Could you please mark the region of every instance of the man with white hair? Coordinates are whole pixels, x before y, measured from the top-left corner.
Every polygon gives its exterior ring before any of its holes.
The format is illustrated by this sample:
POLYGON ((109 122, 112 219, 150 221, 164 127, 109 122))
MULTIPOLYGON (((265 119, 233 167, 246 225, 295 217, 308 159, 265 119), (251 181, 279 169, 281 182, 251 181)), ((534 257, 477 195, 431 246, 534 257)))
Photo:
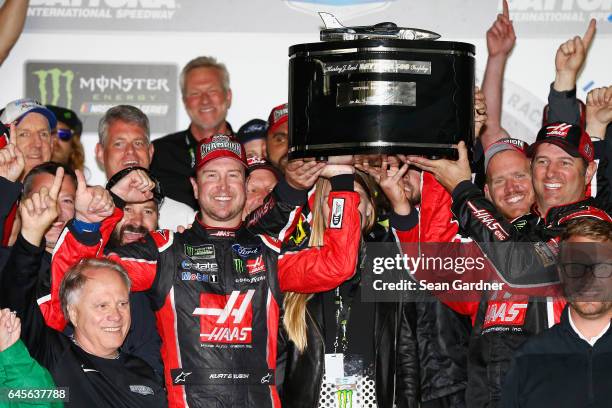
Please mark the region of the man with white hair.
POLYGON ((191 121, 189 127, 185 130, 165 136, 154 141, 155 153, 152 160, 151 169, 154 176, 159 179, 167 197, 186 204, 197 210, 198 204, 194 197, 189 178, 193 176, 196 159, 196 148, 198 143, 217 134, 232 135, 233 131, 226 119, 232 100, 228 71, 224 64, 220 63, 213 57, 202 56, 193 59, 186 64, 181 73, 179 79, 183 103, 191 121))

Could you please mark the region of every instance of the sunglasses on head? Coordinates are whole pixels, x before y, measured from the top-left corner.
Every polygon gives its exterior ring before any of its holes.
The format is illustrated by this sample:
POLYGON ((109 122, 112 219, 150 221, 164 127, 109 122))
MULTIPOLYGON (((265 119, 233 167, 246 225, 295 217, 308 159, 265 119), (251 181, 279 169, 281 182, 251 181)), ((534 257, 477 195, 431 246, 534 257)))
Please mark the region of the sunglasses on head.
POLYGON ((72 130, 68 129, 59 129, 58 128, 57 133, 58 138, 64 141, 68 141, 72 138, 73 134, 72 130))

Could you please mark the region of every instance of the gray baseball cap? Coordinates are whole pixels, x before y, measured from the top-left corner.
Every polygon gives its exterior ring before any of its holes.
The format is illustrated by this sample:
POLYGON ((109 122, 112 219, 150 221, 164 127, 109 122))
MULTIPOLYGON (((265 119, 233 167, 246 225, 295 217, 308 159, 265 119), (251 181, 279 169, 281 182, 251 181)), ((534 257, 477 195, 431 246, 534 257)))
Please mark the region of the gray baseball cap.
POLYGON ((486 173, 488 166, 489 162, 494 155, 503 151, 508 150, 513 150, 517 151, 521 153, 527 158, 527 149, 529 145, 525 142, 521 140, 513 138, 504 138, 495 142, 488 147, 484 154, 485 159, 484 166, 486 173))

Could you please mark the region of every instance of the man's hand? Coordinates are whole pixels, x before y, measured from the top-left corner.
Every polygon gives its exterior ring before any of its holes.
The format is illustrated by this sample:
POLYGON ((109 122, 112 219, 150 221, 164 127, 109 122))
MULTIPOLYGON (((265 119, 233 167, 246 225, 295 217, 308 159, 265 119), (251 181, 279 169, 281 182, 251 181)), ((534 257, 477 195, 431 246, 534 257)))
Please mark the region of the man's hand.
POLYGON ((321 173, 319 177, 330 178, 338 175, 347 174, 354 174, 355 168, 351 165, 331 164, 327 164, 321 173))
POLYGON ((481 130, 485 123, 487 119, 487 109, 486 104, 485 97, 482 91, 477 87, 475 87, 474 108, 474 117, 475 137, 478 138, 481 130))
POLYGON ((182 233, 186 231, 187 230, 192 228, 192 224, 187 224, 187 226, 179 225, 176 228, 176 230, 178 233, 182 233))
POLYGON ((306 161, 299 159, 297 160, 293 160, 288 163, 285 172, 285 179, 290 186, 296 189, 303 190, 308 190, 313 186, 323 170, 326 166, 326 162, 306 161))
POLYGON ((598 137, 602 139, 605 138, 606 128, 611 121, 612 123, 612 86, 593 89, 588 93, 586 103, 586 115, 587 133, 591 136, 598 137))
POLYGON ((496 20, 486 33, 486 36, 488 52, 490 58, 500 56, 507 56, 513 48, 516 41, 516 37, 512 22, 509 17, 509 11, 507 1, 503 0, 503 10, 502 14, 498 14, 496 20))
POLYGON ((337 175, 346 174, 354 174, 355 170, 353 166, 354 156, 352 155, 346 155, 342 156, 329 156, 325 167, 319 176, 326 178, 330 178, 337 175))
POLYGON ((565 42, 558 48, 555 59, 556 77, 553 86, 556 91, 568 91, 575 88, 576 80, 578 73, 582 67, 586 58, 587 53, 596 31, 596 19, 591 19, 588 27, 583 37, 577 36, 565 42))
POLYGON ((352 155, 344 155, 340 156, 329 156, 326 163, 328 165, 352 165, 354 162, 354 156, 352 155))
POLYGON ((367 173, 374 178, 381 188, 385 195, 389 200, 395 213, 399 215, 410 215, 411 207, 404 185, 403 178, 409 168, 409 164, 403 164, 400 168, 397 161, 389 162, 387 156, 383 155, 382 162, 380 167, 371 167, 368 165, 356 165, 357 168, 367 173))
POLYGON ((111 189, 111 192, 115 194, 127 203, 141 203, 152 199, 153 195, 152 191, 155 187, 155 182, 149 177, 147 173, 141 170, 133 170, 116 183, 111 189))
POLYGON ((10 142, 6 147, 0 150, 0 176, 12 182, 19 180, 23 172, 25 166, 25 162, 23 154, 20 149, 16 146, 15 142, 16 138, 15 125, 11 123, 10 128, 10 142))
POLYGON ((399 164, 406 161, 406 156, 401 154, 390 155, 380 154, 368 154, 366 155, 355 155, 353 163, 357 168, 361 169, 358 165, 362 167, 380 167, 382 164, 382 160, 385 159, 390 166, 399 166, 399 164))
POLYGON ((38 191, 22 201, 19 206, 21 221, 21 234, 32 245, 39 246, 44 236, 58 216, 59 212, 57 199, 60 191, 64 175, 64 169, 59 167, 56 172, 54 180, 50 189, 43 187, 38 191))
POLYGON ((14 344, 18 340, 20 335, 21 323, 19 319, 14 312, 12 312, 8 309, 2 309, 0 312, 0 352, 2 352, 14 344))
POLYGON ((432 173, 435 177, 450 194, 460 182, 467 180, 471 180, 471 171, 466 147, 464 142, 462 141, 457 145, 459 156, 457 161, 448 160, 446 159, 432 160, 421 157, 413 156, 408 157, 409 162, 415 166, 423 170, 432 173))
POLYGON ((88 187, 82 172, 76 169, 77 181, 77 187, 75 205, 75 219, 90 223, 96 223, 102 221, 113 213, 114 205, 112 198, 109 192, 100 186, 96 186, 88 187))

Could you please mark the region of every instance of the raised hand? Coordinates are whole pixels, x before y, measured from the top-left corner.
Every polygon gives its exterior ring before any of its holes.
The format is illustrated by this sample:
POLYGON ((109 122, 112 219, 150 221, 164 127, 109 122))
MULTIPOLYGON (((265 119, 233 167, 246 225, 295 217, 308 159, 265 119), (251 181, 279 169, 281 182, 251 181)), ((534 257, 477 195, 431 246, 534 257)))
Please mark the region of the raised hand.
POLYGON ((130 172, 115 184, 111 189, 111 191, 127 203, 140 203, 153 199, 153 193, 152 191, 155 187, 155 183, 145 171, 136 169, 130 172))
POLYGON ((454 161, 445 159, 433 160, 415 156, 409 156, 408 159, 410 163, 424 171, 430 172, 448 192, 452 192, 459 183, 466 180, 471 180, 471 171, 465 142, 461 141, 457 146, 459 155, 458 160, 454 161))
POLYGON ((77 185, 75 205, 75 218, 81 221, 92 223, 100 222, 113 213, 114 205, 112 198, 109 192, 100 186, 96 186, 88 187, 82 172, 76 169, 77 181, 77 185))
POLYGON ((179 225, 176 228, 176 230, 178 233, 182 233, 186 231, 187 230, 192 228, 192 224, 187 224, 187 226, 179 225))
POLYGON ((371 167, 367 164, 358 166, 361 170, 366 172, 376 180, 384 194, 389 200, 393 208, 394 212, 400 215, 409 215, 411 208, 409 198, 404 187, 404 183, 403 178, 406 174, 409 168, 409 164, 403 164, 400 168, 398 161, 389 162, 389 156, 383 155, 380 167, 371 167))
POLYGON ((288 184, 295 189, 306 190, 310 189, 314 184, 326 166, 326 162, 306 161, 299 159, 297 160, 293 160, 288 163, 285 172, 285 178, 288 184))
POLYGON ((37 192, 26 198, 20 203, 19 208, 21 220, 21 233, 24 238, 33 245, 39 246, 45 234, 59 215, 58 201, 57 200, 61 187, 64 175, 64 169, 59 167, 56 172, 54 180, 50 189, 43 187, 37 192))
POLYGON ((606 128, 611 121, 612 123, 612 86, 593 89, 588 93, 586 103, 586 113, 587 133, 592 136, 603 138, 605 138, 606 128))
POLYGON ((573 89, 575 86, 577 76, 584 63, 590 45, 594 37, 596 29, 596 19, 591 19, 588 27, 583 37, 577 36, 563 43, 558 49, 555 58, 556 75, 554 87, 557 91, 565 91, 573 89))
POLYGON ((509 11, 507 1, 503 0, 503 10, 502 14, 498 14, 496 20, 486 33, 487 46, 489 57, 496 57, 502 55, 507 56, 513 48, 516 41, 516 37, 512 22, 509 16, 509 11))
POLYGON ((0 150, 0 176, 12 182, 19 180, 25 167, 25 162, 24 157, 20 149, 16 146, 15 141, 16 138, 15 125, 11 123, 10 128, 10 142, 6 147, 0 150))
POLYGON ((19 339, 21 327, 21 323, 19 318, 12 312, 8 309, 2 309, 0 312, 0 352, 2 352, 11 346, 19 339))
POLYGON ((481 130, 485 123, 487 119, 487 108, 484 93, 477 87, 475 87, 474 106, 474 117, 475 137, 478 138, 481 130))

